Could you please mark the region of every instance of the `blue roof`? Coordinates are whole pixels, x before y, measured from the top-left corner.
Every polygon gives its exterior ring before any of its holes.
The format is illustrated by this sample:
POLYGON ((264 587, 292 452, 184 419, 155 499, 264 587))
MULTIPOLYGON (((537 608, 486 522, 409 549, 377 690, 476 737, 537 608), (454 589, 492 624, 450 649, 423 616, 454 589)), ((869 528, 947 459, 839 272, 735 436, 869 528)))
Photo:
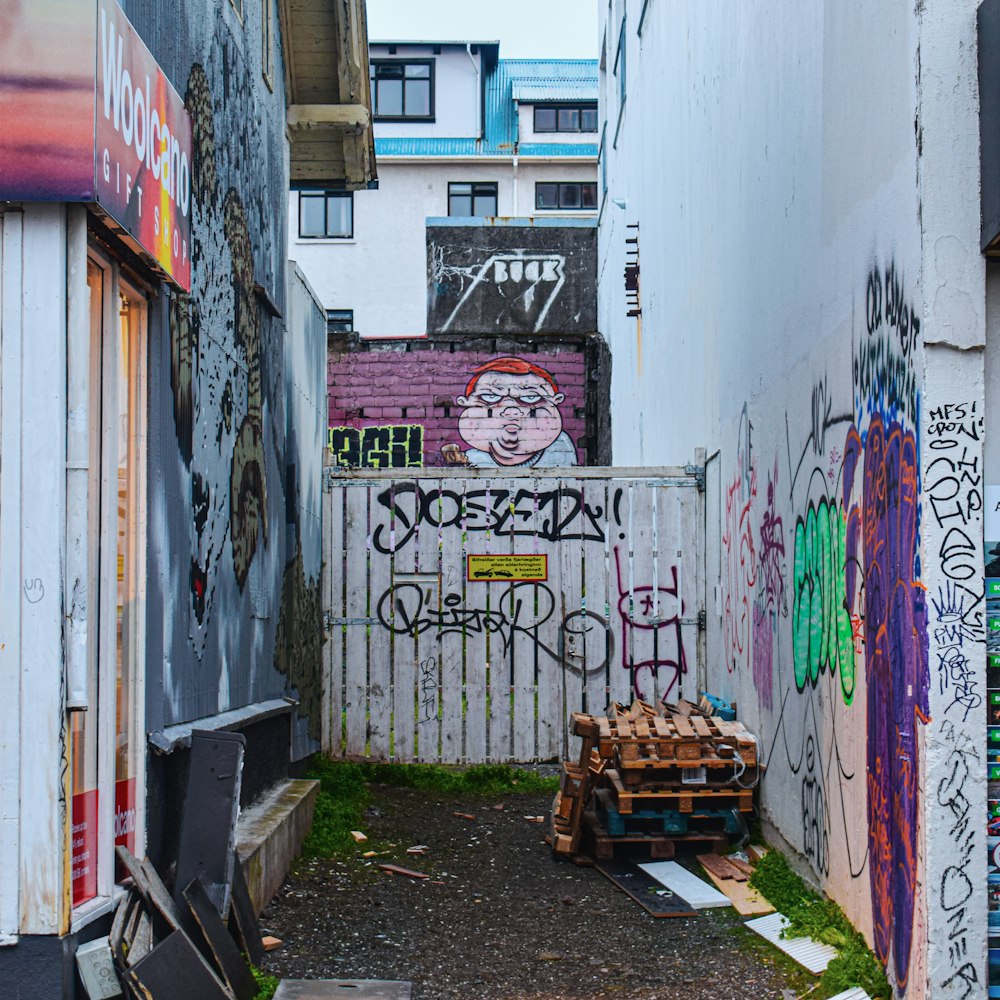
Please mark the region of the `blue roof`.
POLYGON ((556 60, 511 59, 499 60, 487 74, 485 82, 484 135, 482 140, 467 138, 375 138, 376 156, 480 156, 597 157, 597 142, 585 143, 518 143, 518 101, 597 101, 598 65, 597 60, 556 60))

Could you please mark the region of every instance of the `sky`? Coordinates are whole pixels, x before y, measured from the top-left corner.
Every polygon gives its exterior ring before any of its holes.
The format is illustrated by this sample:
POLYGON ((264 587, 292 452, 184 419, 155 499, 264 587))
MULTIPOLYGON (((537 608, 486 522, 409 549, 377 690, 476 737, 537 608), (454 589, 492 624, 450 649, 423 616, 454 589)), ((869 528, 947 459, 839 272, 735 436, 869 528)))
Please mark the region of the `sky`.
POLYGON ((486 0, 424 0, 418 3, 413 0, 367 0, 368 34, 371 40, 500 40, 500 58, 597 58, 597 5, 595 0, 503 0, 497 3, 486 0))

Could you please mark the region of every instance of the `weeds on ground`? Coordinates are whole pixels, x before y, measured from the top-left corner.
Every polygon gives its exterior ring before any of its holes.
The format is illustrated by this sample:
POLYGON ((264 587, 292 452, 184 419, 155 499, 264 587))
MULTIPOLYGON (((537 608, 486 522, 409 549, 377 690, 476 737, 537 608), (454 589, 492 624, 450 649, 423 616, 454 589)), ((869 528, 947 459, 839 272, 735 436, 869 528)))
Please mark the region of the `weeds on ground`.
POLYGON ((367 784, 374 783, 408 787, 441 794, 483 796, 526 793, 556 793, 559 778, 545 778, 531 772, 500 765, 481 765, 465 768, 426 764, 377 764, 342 762, 321 758, 312 766, 307 776, 320 781, 312 829, 303 847, 303 857, 331 857, 356 847, 350 831, 361 826, 369 798, 367 784))
POLYGON ((281 981, 276 977, 266 973, 251 965, 251 971, 258 987, 258 993, 255 995, 254 1000, 271 1000, 281 981))
POLYGON ((782 854, 772 848, 758 863, 748 883, 770 901, 790 922, 784 936, 806 936, 837 948, 839 953, 821 977, 815 999, 828 998, 853 987, 862 986, 874 1000, 890 1000, 891 992, 884 970, 862 937, 835 903, 822 897, 808 887, 790 867, 782 854))

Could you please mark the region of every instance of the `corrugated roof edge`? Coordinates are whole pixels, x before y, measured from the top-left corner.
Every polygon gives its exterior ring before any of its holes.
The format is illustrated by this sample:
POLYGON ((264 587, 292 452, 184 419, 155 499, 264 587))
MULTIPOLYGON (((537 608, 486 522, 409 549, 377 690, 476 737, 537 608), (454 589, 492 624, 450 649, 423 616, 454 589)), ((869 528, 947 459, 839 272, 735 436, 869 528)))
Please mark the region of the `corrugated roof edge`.
POLYGON ((500 46, 500 40, 472 39, 370 39, 368 45, 419 45, 423 46, 432 45, 458 45, 463 46, 467 45, 500 46))
POLYGON ((483 228, 514 227, 549 228, 597 228, 597 215, 590 217, 558 218, 537 217, 426 217, 425 222, 426 226, 443 227, 483 228))

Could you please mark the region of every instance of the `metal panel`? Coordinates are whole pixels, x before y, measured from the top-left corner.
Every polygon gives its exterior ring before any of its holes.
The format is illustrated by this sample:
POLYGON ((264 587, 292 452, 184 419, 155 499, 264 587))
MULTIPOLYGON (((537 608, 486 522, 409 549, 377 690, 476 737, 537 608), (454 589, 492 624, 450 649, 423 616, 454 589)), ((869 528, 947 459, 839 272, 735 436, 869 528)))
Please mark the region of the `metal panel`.
POLYGON ((330 570, 328 619, 331 629, 328 705, 332 714, 340 689, 346 690, 347 754, 380 759, 468 762, 550 759, 569 750, 569 716, 575 711, 603 712, 610 700, 679 696, 685 674, 699 662, 699 613, 703 608, 703 513, 696 476, 683 470, 570 470, 536 470, 503 475, 453 471, 445 480, 420 471, 403 478, 371 473, 337 476, 332 485, 326 564, 330 570), (546 555, 546 579, 516 579, 516 569, 496 563, 496 575, 467 580, 467 556, 546 555), (347 521, 336 521, 342 503, 347 521))
POLYGON ((983 0, 978 12, 981 157, 982 178, 981 185, 982 209, 982 249, 1000 255, 1000 0, 983 0))

